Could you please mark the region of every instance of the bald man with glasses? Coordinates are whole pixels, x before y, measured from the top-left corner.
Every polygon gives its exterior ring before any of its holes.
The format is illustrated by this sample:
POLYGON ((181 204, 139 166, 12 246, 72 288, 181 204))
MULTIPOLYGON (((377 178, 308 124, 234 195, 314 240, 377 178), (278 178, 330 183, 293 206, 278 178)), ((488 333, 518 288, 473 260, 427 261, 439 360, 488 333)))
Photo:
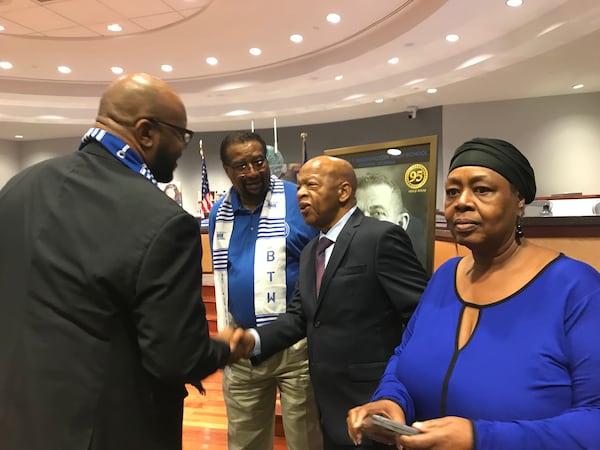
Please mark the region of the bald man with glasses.
POLYGON ((146 74, 130 74, 115 80, 103 94, 95 124, 84 136, 77 152, 37 164, 14 176, 0 192, 0 412, 0 449, 40 450, 181 450, 183 402, 186 382, 201 388, 200 380, 237 358, 224 337, 210 339, 202 297, 201 249, 198 222, 163 193, 155 184, 172 180, 177 161, 194 134, 187 129, 186 111, 180 98, 164 81, 146 74))

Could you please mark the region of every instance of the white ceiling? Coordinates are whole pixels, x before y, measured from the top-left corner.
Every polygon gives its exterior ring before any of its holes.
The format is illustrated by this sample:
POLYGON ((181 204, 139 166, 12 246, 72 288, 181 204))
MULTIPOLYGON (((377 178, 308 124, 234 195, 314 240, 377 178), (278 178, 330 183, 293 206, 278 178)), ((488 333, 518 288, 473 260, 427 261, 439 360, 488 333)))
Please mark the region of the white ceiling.
POLYGON ((350 119, 447 104, 600 91, 600 58, 593 56, 600 46, 600 2, 596 0, 526 0, 520 8, 509 8, 500 0, 75 0, 0 0, 0 61, 11 61, 13 69, 0 71, 0 139, 13 139, 17 133, 26 140, 80 135, 94 120, 100 93, 115 76, 109 67, 122 66, 126 72, 144 71, 165 78, 180 93, 188 109, 188 127, 200 131, 249 128, 251 119, 257 128, 271 127, 275 116, 279 127, 350 119), (486 54, 486 61, 461 69, 466 61, 486 54), (295 45, 288 39, 293 32, 304 35, 304 42, 295 45), (341 15, 340 24, 326 22, 328 12, 341 15), (119 33, 107 31, 106 25, 118 22, 124 29, 119 33), (460 35, 460 41, 449 44, 444 37, 451 32, 460 35), (224 114, 236 110, 248 110, 247 116, 229 117, 224 114), (59 65, 69 66, 73 72, 65 76, 57 71, 59 65), (175 68, 170 74, 160 71, 161 64, 170 64, 175 68), (216 67, 204 62, 209 55, 219 58, 216 67), (250 47, 262 48, 262 56, 249 55, 250 47), (583 83, 585 88, 574 92, 572 85, 583 83), (387 61, 398 56, 399 64, 391 65, 387 61), (439 90, 434 94, 425 93, 432 86, 439 90))

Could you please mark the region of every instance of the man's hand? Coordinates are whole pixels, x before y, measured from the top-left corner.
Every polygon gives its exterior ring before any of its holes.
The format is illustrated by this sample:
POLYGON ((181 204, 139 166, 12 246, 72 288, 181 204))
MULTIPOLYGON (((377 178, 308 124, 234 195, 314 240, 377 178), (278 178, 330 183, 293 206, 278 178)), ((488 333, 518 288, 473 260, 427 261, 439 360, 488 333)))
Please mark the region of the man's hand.
POLYGON ((226 363, 230 365, 238 361, 242 358, 249 358, 253 349, 255 344, 253 335, 241 328, 235 328, 228 326, 219 332, 214 338, 228 344, 230 348, 230 355, 226 363))

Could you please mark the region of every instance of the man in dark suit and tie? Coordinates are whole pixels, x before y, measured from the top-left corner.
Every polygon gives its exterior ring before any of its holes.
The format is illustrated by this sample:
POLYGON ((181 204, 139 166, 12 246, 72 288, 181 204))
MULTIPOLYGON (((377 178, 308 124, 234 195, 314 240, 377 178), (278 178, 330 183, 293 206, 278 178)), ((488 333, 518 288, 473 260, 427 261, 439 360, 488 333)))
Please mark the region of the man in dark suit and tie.
POLYGON ((346 417, 349 409, 370 399, 394 349, 400 343, 403 326, 414 309, 426 284, 426 274, 416 257, 407 234, 399 225, 366 217, 356 206, 356 176, 352 167, 346 160, 321 155, 308 161, 299 171, 297 197, 305 222, 321 230, 320 236, 312 240, 303 250, 300 261, 300 272, 296 292, 285 313, 273 322, 246 332, 241 343, 248 352, 252 351, 255 364, 307 335, 310 372, 321 419, 325 450, 356 448, 347 434, 346 417), (324 268, 321 281, 320 268, 321 264, 324 268))
POLYGON ((85 135, 77 152, 32 166, 11 179, 0 192, 0 449, 10 450, 180 450, 185 382, 200 385, 201 380, 233 358, 227 342, 210 339, 202 298, 201 246, 198 222, 163 193, 155 183, 171 181, 177 160, 191 139, 184 106, 174 91, 163 81, 145 74, 130 74, 113 81, 102 97, 95 125, 85 135))

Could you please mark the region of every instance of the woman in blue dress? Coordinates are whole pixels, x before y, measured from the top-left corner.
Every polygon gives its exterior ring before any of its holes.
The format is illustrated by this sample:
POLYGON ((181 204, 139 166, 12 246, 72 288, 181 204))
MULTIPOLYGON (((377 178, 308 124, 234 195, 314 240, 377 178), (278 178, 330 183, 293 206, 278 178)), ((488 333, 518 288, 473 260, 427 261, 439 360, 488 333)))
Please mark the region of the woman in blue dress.
MULTIPOLYGON (((436 271, 428 286, 399 346, 392 357, 371 403, 354 408, 348 413, 348 431, 355 443, 361 442, 363 434, 378 434, 369 424, 369 415, 379 414, 419 429, 421 433, 414 436, 395 436, 395 444, 406 449, 464 449, 495 450, 600 449, 600 274, 589 265, 527 241, 519 225, 526 204, 534 199, 536 190, 534 172, 526 158, 510 143, 496 139, 476 138, 460 146, 453 157, 446 182, 445 217, 456 242, 471 249, 471 255, 449 260, 436 271)), ((392 444, 394 439, 381 435, 384 441, 392 444)))

